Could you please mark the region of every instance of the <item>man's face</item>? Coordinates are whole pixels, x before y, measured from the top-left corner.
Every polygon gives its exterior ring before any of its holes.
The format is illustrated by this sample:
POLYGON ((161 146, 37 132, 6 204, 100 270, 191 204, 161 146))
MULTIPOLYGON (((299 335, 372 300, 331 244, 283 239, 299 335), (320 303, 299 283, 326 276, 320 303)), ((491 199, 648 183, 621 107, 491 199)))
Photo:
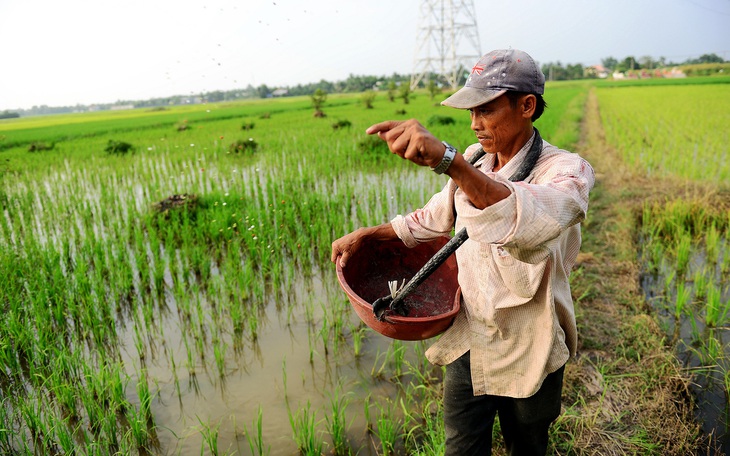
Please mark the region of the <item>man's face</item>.
POLYGON ((526 119, 523 113, 524 96, 519 99, 517 105, 513 108, 507 95, 502 95, 492 101, 469 110, 471 115, 471 127, 484 151, 488 153, 501 153, 508 154, 518 150, 522 146, 520 136, 525 131, 526 119))

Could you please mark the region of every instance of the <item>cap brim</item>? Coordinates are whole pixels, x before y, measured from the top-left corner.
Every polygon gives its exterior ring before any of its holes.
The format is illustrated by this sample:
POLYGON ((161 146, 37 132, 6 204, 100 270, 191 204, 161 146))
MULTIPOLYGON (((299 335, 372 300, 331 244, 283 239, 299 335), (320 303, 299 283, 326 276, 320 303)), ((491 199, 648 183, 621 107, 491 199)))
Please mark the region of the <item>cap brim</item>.
POLYGON ((493 100, 507 92, 507 90, 501 89, 481 89, 469 87, 464 87, 440 103, 442 105, 460 109, 470 109, 487 103, 493 100))

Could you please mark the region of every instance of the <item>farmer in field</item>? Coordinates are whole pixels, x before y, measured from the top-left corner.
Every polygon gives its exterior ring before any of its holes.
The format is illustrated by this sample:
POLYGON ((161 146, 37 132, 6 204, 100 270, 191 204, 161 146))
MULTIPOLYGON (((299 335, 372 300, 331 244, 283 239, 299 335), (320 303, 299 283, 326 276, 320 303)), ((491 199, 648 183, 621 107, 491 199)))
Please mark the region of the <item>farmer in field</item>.
POLYGON ((532 123, 544 113, 544 76, 534 61, 526 52, 511 49, 491 51, 476 62, 464 87, 441 103, 446 106, 468 110, 478 143, 467 148, 463 155, 431 134, 417 120, 381 122, 367 129, 367 134, 378 134, 395 154, 414 163, 448 175, 451 179, 424 207, 379 226, 362 228, 332 242, 332 259, 344 267, 363 241, 400 239, 409 247, 466 228, 470 238, 456 251, 463 305, 453 324, 425 354, 433 364, 447 365, 444 383, 444 411, 447 455, 482 455, 491 453, 493 424, 497 414, 507 449, 512 455, 543 455, 547 452, 549 427, 560 413, 564 365, 577 349, 577 329, 568 278, 581 244, 580 223, 586 215, 589 193, 595 181, 592 167, 580 157, 543 141, 532 123), (481 155, 472 165, 468 160, 481 155))

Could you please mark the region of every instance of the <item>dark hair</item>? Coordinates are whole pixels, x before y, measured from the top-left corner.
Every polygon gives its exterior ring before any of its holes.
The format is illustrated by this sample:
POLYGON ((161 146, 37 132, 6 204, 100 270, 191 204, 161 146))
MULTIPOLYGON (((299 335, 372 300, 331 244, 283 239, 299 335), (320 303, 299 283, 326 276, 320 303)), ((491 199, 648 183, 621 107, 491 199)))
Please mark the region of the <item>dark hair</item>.
MULTIPOLYGON (((547 104, 541 94, 533 94, 536 98, 536 104, 535 111, 530 119, 534 122, 540 118, 544 111, 547 106, 547 104)), ((519 98, 530 93, 526 92, 506 91, 506 95, 510 102, 510 104, 513 109, 517 107, 517 105, 519 98)))

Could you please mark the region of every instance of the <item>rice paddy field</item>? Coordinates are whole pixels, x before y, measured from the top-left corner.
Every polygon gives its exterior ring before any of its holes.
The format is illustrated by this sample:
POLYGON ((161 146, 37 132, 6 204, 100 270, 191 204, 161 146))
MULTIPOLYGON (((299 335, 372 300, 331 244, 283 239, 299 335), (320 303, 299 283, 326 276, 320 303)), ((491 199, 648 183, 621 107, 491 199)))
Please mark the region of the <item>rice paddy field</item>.
MULTIPOLYGON (((671 343, 678 345, 678 352, 685 365, 694 372, 694 392, 699 398, 699 416, 705 431, 720 436, 726 454, 730 449, 730 204, 712 205, 703 193, 683 197, 668 195, 664 198, 646 203, 640 216, 639 242, 642 271, 641 282, 649 303, 655 308, 671 343)), ((727 189, 730 178, 730 135, 725 127, 730 120, 730 84, 659 85, 603 88, 597 91, 607 141, 620 152, 625 161, 654 178, 671 178, 678 196, 682 186, 689 182, 700 182, 727 189)))
MULTIPOLYGON (((429 342, 400 342, 383 337, 361 324, 339 286, 329 259, 332 240, 360 226, 377 224, 422 205, 446 180, 392 156, 382 143, 363 134, 368 126, 381 120, 416 118, 461 150, 473 142, 468 113, 446 109, 420 92, 407 104, 377 95, 373 109, 366 109, 357 94, 330 97, 323 108, 328 117, 315 119, 309 98, 294 98, 0 121, 0 307, 0 454, 264 455, 269 454, 438 454, 444 450, 440 398, 441 369, 428 364, 423 354, 429 342), (126 154, 112 146, 129 143, 126 154)), ((648 298, 689 364, 719 396, 706 399, 718 412, 706 417, 711 430, 728 421, 730 294, 729 212, 687 200, 647 203, 640 215, 641 259, 648 298)), ((548 87, 549 108, 536 125, 545 140, 571 150, 578 145, 583 108, 589 89, 597 92, 607 140, 627 161, 652 176, 707 180, 724 186, 730 174, 725 126, 730 116, 730 84, 635 87, 592 86, 580 83, 548 87)))

